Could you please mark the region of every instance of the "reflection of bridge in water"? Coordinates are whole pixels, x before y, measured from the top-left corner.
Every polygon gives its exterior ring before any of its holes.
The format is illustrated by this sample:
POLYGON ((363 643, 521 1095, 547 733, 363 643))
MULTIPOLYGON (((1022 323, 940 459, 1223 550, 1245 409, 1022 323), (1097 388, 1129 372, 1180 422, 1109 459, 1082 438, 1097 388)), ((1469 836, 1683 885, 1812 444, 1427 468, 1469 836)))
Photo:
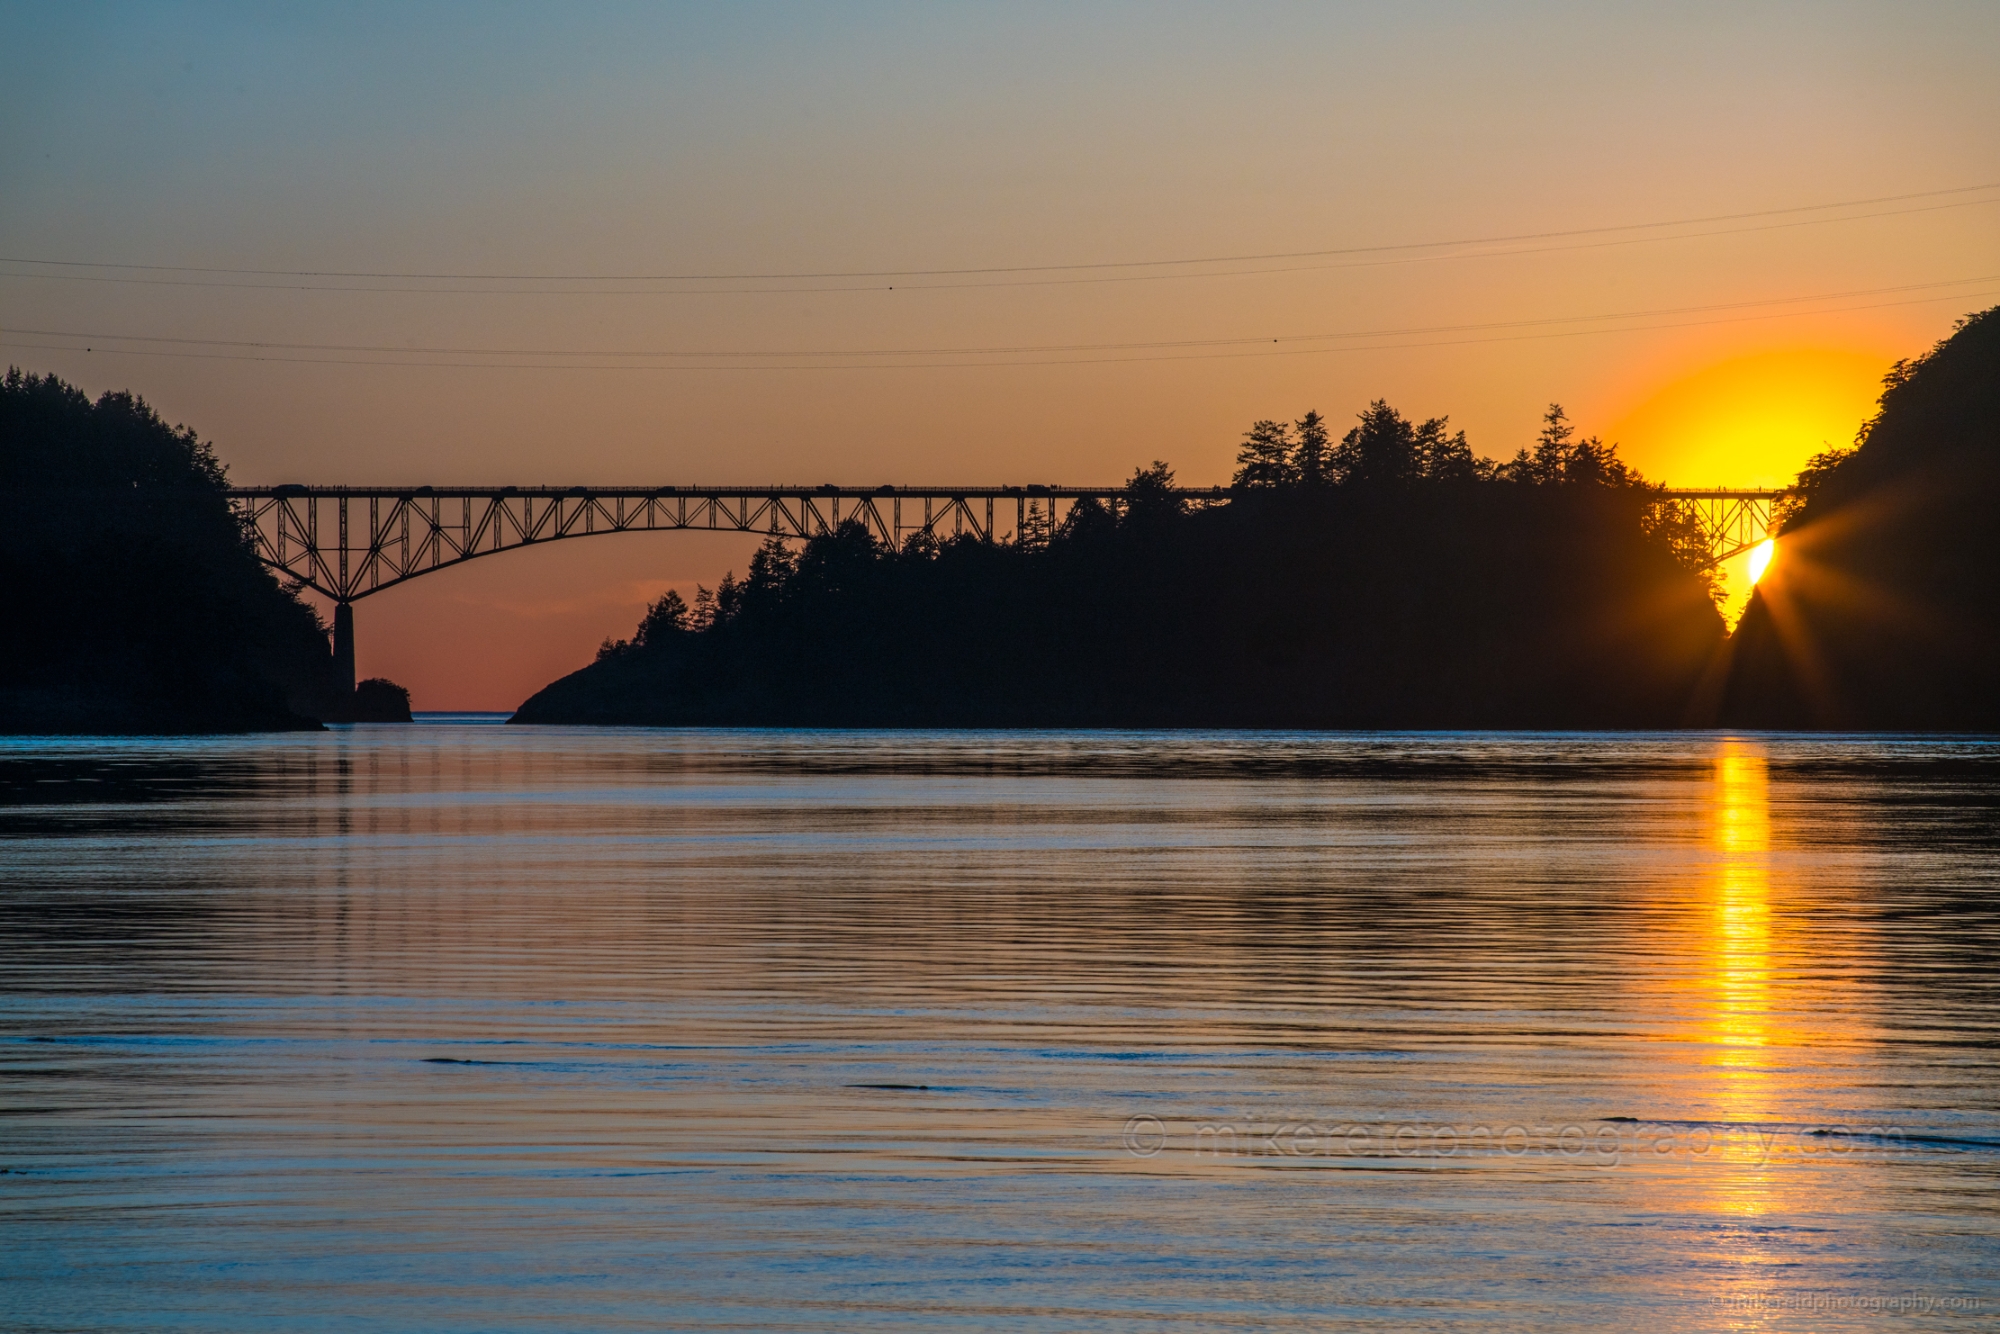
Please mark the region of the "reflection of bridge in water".
MULTIPOLYGON (((232 488, 231 502, 254 533, 257 553, 266 566, 335 602, 334 655, 353 676, 352 602, 414 578, 492 554, 568 538, 650 531, 721 531, 804 538, 829 532, 845 521, 861 522, 876 537, 899 547, 913 533, 1010 543, 1059 523, 1080 500, 1093 499, 1115 510, 1128 498, 1124 488, 1041 485, 981 487, 432 487, 329 487, 288 485, 232 488)), ((1781 491, 1745 489, 1668 489, 1659 501, 1695 520, 1707 542, 1711 564, 1718 564, 1765 540, 1781 491)), ((1179 488, 1176 494, 1193 508, 1227 504, 1235 492, 1218 488, 1179 488)))

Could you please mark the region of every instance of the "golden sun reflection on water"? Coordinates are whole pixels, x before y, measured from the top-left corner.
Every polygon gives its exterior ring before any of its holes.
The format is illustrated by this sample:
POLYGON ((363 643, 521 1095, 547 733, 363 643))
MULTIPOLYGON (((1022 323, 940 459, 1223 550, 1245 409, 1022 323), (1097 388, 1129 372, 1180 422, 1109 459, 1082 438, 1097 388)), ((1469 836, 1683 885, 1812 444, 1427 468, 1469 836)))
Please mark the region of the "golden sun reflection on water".
MULTIPOLYGON (((1710 1098, 1718 1120, 1733 1123, 1773 1119, 1772 988, 1771 830, 1768 761, 1763 748, 1753 741, 1723 740, 1716 756, 1711 797, 1712 903, 1707 961, 1710 1098)), ((1759 1214, 1770 1208, 1770 1168, 1754 1141, 1731 1135, 1728 1157, 1741 1158, 1740 1171, 1731 1173, 1717 1208, 1728 1213, 1759 1214)))

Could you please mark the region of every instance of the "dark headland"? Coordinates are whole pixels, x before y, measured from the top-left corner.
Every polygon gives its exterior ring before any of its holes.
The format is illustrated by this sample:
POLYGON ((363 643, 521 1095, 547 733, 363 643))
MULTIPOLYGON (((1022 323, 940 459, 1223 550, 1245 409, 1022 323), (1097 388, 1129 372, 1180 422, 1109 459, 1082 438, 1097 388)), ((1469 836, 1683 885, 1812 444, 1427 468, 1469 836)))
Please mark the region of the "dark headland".
POLYGON ((891 551, 855 524, 791 550, 774 541, 690 608, 672 593, 653 606, 630 639, 605 644, 595 662, 536 693, 513 719, 519 723, 840 726, 1643 728, 1686 726, 1996 729, 2000 716, 2000 309, 1969 318, 1929 355, 1897 366, 1855 448, 1814 459, 1782 528, 1781 555, 1732 638, 1715 610, 1698 540, 1649 504, 1656 491, 1596 439, 1577 439, 1553 409, 1536 444, 1500 466, 1478 460, 1441 419, 1413 424, 1378 401, 1337 441, 1316 413, 1296 423, 1257 422, 1246 435, 1229 505, 1188 513, 1170 495, 1165 464, 1137 471, 1117 512, 1084 502, 1057 527, 1014 546, 917 538, 891 551))
POLYGON ((5 625, 5 654, 0 660, 0 733, 182 733, 317 728, 323 721, 408 720, 408 694, 389 682, 370 682, 350 692, 336 671, 327 634, 316 613, 261 566, 225 495, 226 475, 212 449, 188 429, 168 427, 144 401, 128 393, 106 393, 95 402, 58 379, 9 371, 0 385, 0 623, 5 625))

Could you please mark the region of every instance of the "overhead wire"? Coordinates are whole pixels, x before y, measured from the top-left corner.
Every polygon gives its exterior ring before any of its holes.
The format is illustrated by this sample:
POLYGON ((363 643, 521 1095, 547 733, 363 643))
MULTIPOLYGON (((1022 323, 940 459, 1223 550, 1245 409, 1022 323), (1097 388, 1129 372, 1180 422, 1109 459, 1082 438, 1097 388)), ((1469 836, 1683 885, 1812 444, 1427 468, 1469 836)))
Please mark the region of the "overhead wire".
POLYGON ((1009 344, 979 347, 933 347, 715 350, 649 349, 642 350, 420 346, 385 344, 310 343, 0 327, 0 334, 268 350, 406 354, 414 356, 463 357, 471 356, 648 359, 747 359, 761 357, 816 359, 923 356, 982 356, 1011 354, 1148 350, 1398 337, 1657 317, 1776 305, 1801 304, 1999 282, 2000 273, 1950 280, 1745 301, 1476 323, 1399 327, 1338 332, 1103 343, 1009 344))
POLYGON ((0 274, 7 278, 260 290, 482 295, 737 295, 904 290, 955 290, 1224 277, 1498 257, 1692 239, 1832 224, 2000 203, 2000 195, 1822 218, 1796 218, 1796 214, 2000 191, 2000 182, 1823 204, 1640 223, 1446 240, 1286 252, 1060 264, 927 269, 663 274, 531 274, 269 269, 148 264, 0 256, 0 263, 44 268, 100 270, 89 274, 50 272, 0 274), (846 286, 633 289, 356 286, 349 280, 475 283, 676 283, 829 281, 891 278, 996 277, 996 281, 888 285, 878 282, 846 286), (1271 268, 1146 274, 1104 271, 1245 264, 1294 259, 1335 259, 1341 262, 1271 268), (1651 236, 1634 236, 1629 233, 1788 216, 1790 221, 1651 236), (333 283, 247 282, 226 280, 252 277, 339 280, 333 283), (1469 248, 1555 239, 1559 244, 1498 250, 1469 248), (129 276, 135 273, 220 275, 200 278, 153 278, 129 276), (1096 273, 1094 277, 1025 278, 1020 275, 1096 273))
POLYGON ((0 347, 207 360, 416 368, 669 371, 690 370, 926 369, 1103 364, 1307 355, 1523 341, 1714 325, 1815 314, 1829 314, 1960 299, 1987 293, 1959 292, 1851 305, 1586 329, 1503 332, 1553 324, 1603 322, 1783 304, 1800 305, 1854 297, 2000 282, 2000 274, 1981 277, 1759 301, 1541 319, 1328 334, 1143 343, 1020 346, 985 349, 887 349, 816 352, 570 353, 540 349, 414 349, 377 345, 299 344, 0 328, 0 347), (416 356, 506 356, 625 357, 614 363, 436 360, 272 355, 296 351, 406 352, 416 356), (1086 354, 1131 351, 1163 355, 1114 356, 1088 355, 1023 361, 967 360, 916 362, 886 358, 922 356, 984 357, 1069 352, 1086 354), (96 342, 145 342, 186 347, 248 348, 237 352, 176 351, 157 348, 96 348, 96 342), (1489 333, 1484 337, 1365 343, 1348 341, 1366 338, 1413 338, 1441 333, 1489 333), (84 347, 15 341, 36 336, 92 341, 84 347), (1191 348, 1222 348, 1276 343, 1278 350, 1190 352, 1191 348), (754 361, 758 357, 815 358, 805 364, 754 361), (1285 343, 1344 341, 1348 346, 1284 347, 1285 343), (660 364, 678 356, 697 364, 660 364), (719 365, 724 360, 750 364, 719 365))

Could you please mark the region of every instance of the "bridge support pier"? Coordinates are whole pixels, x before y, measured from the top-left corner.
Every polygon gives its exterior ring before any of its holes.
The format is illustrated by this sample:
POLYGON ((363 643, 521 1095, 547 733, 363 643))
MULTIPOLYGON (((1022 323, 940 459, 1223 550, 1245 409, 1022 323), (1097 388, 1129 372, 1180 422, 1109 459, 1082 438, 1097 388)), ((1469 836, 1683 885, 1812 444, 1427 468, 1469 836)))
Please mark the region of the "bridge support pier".
POLYGON ((343 688, 347 697, 352 697, 356 683, 353 613, 350 601, 336 602, 333 621, 333 661, 336 684, 343 688))

